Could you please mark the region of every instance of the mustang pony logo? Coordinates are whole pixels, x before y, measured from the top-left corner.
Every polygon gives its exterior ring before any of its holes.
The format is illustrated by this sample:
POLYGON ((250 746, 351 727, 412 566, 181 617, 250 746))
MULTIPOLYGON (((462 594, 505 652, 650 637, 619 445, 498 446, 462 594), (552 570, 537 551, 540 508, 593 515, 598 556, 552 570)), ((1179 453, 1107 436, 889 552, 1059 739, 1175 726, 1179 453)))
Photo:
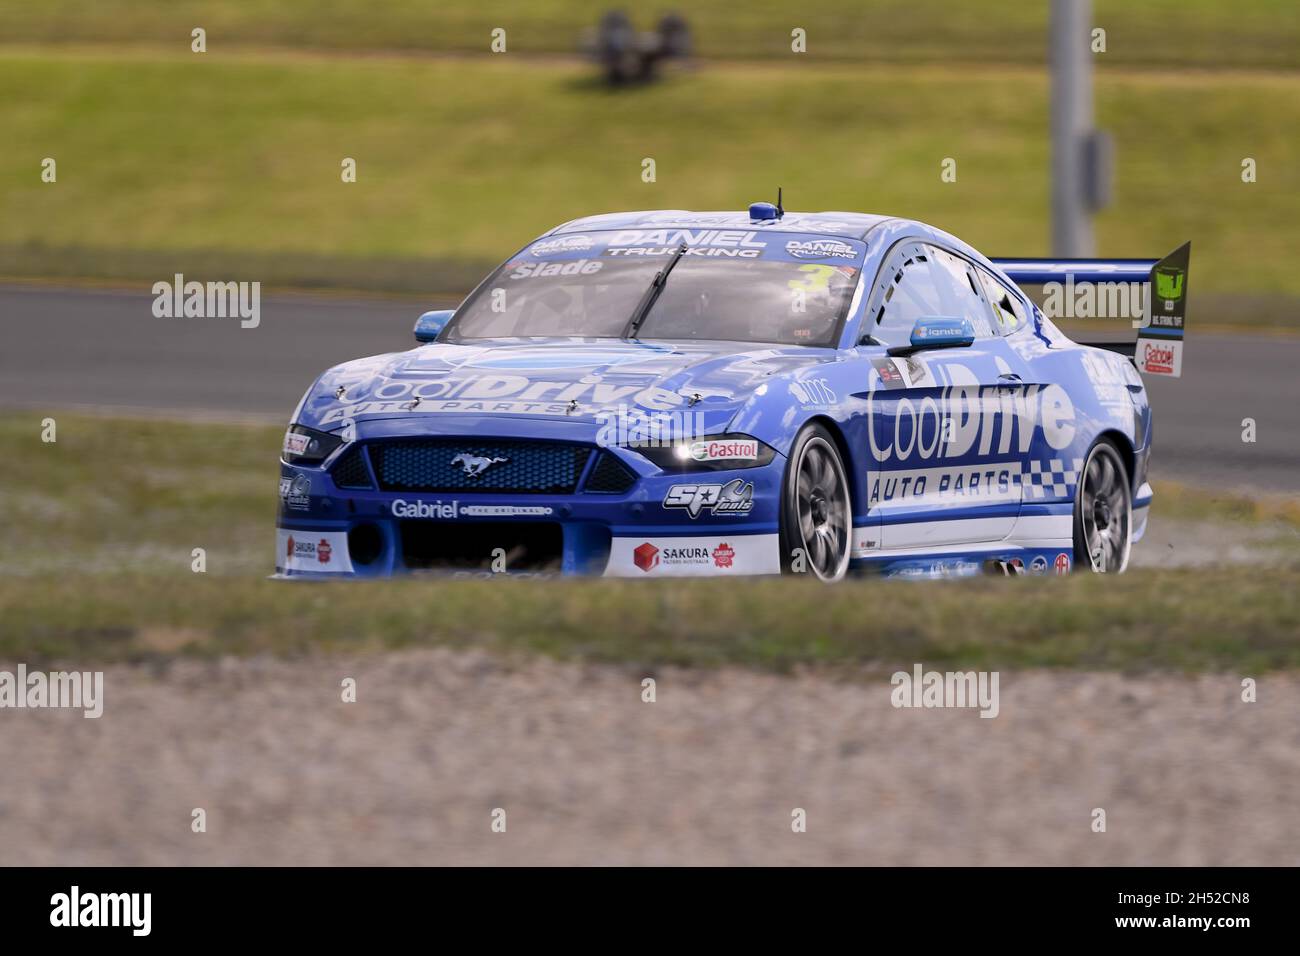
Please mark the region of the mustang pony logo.
POLYGON ((509 458, 495 457, 480 457, 463 453, 454 457, 449 464, 453 466, 460 465, 464 473, 471 477, 478 477, 488 468, 495 464, 508 462, 509 458))

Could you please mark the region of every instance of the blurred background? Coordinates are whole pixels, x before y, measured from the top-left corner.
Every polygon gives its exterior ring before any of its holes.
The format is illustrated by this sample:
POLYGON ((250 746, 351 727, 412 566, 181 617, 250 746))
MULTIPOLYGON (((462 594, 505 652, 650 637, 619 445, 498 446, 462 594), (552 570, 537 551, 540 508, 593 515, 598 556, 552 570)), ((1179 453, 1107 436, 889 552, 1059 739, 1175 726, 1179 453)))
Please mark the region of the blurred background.
MULTIPOLYGON (((393 0, 379 8, 359 0, 171 0, 165 4, 140 0, 0 0, 0 276, 137 281, 183 273, 258 278, 266 285, 458 296, 489 268, 544 229, 583 214, 638 208, 738 209, 783 187, 789 209, 885 212, 934 222, 991 255, 1046 255, 1049 241, 1048 3, 1000 0, 971 4, 937 0, 695 2, 680 11, 689 25, 691 58, 669 61, 659 83, 609 88, 583 51, 609 2, 393 0), (38 176, 45 156, 57 159, 57 188, 38 176), (956 159, 957 182, 940 183, 940 161, 956 159), (190 52, 194 28, 206 30, 206 54, 190 52), (356 183, 339 178, 343 158, 356 159, 356 183), (795 28, 806 30, 806 53, 791 52, 795 28), (656 161, 656 182, 641 179, 644 158, 656 161)), ((1093 54, 1097 126, 1111 132, 1115 150, 1113 199, 1096 220, 1098 255, 1155 257, 1193 239, 1194 324, 1291 325, 1300 282, 1289 255, 1300 235, 1300 6, 1292 1, 1095 0, 1092 21, 1105 30, 1105 52, 1093 54), (1241 182, 1245 157, 1257 161, 1258 184, 1241 182)), ((651 32, 673 5, 653 3, 628 11, 635 30, 651 32)))

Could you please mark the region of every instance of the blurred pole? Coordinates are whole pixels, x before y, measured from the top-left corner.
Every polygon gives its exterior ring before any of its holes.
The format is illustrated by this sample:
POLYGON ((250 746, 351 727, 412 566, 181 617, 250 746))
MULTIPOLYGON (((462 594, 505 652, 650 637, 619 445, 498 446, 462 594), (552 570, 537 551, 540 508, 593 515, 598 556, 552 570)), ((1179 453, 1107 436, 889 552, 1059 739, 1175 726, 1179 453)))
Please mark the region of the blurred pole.
POLYGON ((1050 114, 1052 145, 1051 195, 1052 235, 1052 256, 1060 258, 1079 258, 1095 256, 1095 249, 1088 200, 1090 172, 1085 156, 1093 121, 1090 39, 1091 0, 1051 0, 1049 54, 1051 74, 1050 114))

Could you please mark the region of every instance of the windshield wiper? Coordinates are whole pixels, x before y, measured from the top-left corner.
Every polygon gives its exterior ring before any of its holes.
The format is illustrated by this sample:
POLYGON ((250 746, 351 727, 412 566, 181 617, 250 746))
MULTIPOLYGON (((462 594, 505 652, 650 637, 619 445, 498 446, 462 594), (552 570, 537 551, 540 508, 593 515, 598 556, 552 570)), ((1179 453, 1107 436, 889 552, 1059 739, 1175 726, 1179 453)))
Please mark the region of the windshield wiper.
POLYGON ((634 312, 627 326, 623 338, 628 339, 634 338, 660 295, 665 285, 669 274, 687 251, 687 245, 683 242, 678 247, 670 260, 662 269, 657 272, 634 312))

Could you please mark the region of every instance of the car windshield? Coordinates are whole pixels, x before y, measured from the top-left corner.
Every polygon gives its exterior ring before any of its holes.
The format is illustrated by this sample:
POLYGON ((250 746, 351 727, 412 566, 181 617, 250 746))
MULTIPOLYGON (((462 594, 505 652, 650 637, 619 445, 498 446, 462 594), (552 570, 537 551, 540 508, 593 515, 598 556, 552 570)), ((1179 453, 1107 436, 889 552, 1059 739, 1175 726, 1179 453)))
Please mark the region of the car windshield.
POLYGON ((832 345, 856 288, 864 246, 855 240, 788 234, 759 234, 747 232, 662 230, 649 233, 649 242, 635 244, 645 232, 580 234, 540 241, 498 269, 457 312, 442 341, 529 337, 621 338, 653 280, 684 242, 688 249, 671 272, 637 334, 637 339, 690 339, 819 346, 832 345))

